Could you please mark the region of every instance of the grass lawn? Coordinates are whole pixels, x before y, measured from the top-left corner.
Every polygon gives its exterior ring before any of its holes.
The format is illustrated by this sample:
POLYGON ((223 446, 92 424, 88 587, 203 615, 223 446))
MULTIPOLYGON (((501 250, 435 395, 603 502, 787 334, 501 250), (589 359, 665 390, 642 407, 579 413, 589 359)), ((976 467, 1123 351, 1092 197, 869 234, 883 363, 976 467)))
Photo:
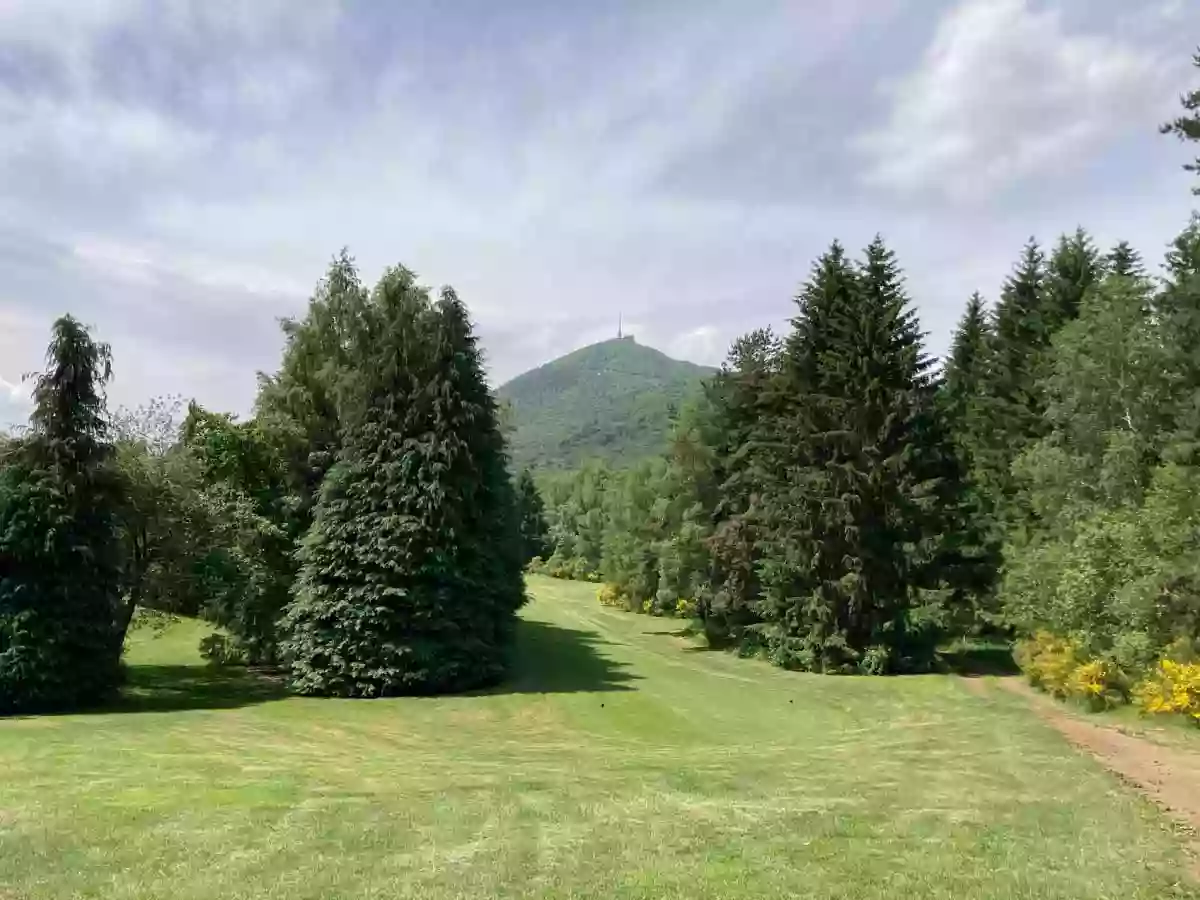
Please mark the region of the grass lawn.
POLYGON ((138 631, 129 654, 131 686, 121 705, 100 713, 0 721, 0 898, 477 898, 500 897, 690 898, 1191 898, 1181 844, 1158 812, 1039 721, 1017 696, 973 696, 953 677, 825 678, 776 671, 760 663, 695 649, 672 632, 678 623, 601 609, 590 585, 532 579, 533 602, 523 613, 519 666, 510 685, 486 694, 451 698, 343 701, 287 698, 272 681, 205 669, 195 652, 199 624, 182 622, 161 635, 138 631))

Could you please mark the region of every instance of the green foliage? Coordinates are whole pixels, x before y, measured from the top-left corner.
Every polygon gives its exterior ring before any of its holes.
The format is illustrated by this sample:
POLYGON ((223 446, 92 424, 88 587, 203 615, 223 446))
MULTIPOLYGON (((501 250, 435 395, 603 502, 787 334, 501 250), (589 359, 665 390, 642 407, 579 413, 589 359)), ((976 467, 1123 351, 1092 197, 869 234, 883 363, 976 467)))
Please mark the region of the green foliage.
POLYGON ((7 449, 0 463, 0 714, 69 708, 101 700, 117 686, 122 642, 129 619, 121 599, 117 513, 118 495, 103 391, 112 371, 109 346, 95 342, 85 327, 69 316, 56 320, 46 358, 47 370, 37 378, 33 394, 35 403, 29 432, 7 449))
POLYGON ((298 567, 293 554, 300 524, 296 505, 303 500, 289 493, 284 455, 275 439, 278 432, 267 430, 258 419, 240 423, 228 415, 209 412, 192 403, 182 427, 183 450, 198 462, 202 488, 196 520, 207 524, 208 538, 193 562, 192 579, 200 596, 200 613, 226 630, 241 655, 254 665, 278 662, 279 620, 288 601, 298 567))
POLYGON ((346 352, 354 364, 338 389, 341 445, 337 462, 324 479, 312 528, 304 541, 297 593, 287 613, 285 650, 296 689, 303 693, 362 697, 464 690, 497 680, 506 667, 516 612, 524 599, 517 513, 494 402, 485 382, 480 354, 463 303, 447 288, 436 303, 406 269, 388 271, 360 312, 346 352))
POLYGON ((536 559, 540 559, 547 552, 548 528, 545 513, 545 506, 530 470, 526 469, 522 471, 516 485, 516 501, 518 510, 522 560, 527 564, 536 559))
MULTIPOLYGON (((1185 114, 1162 126, 1163 133, 1176 135, 1181 141, 1188 141, 1193 142, 1200 141, 1200 89, 1195 89, 1184 94, 1181 101, 1185 114)), ((1184 164, 1185 170, 1196 173, 1200 173, 1200 155, 1194 163, 1184 164)), ((1194 57, 1195 66, 1200 69, 1200 52, 1194 57)), ((1200 194, 1200 187, 1195 187, 1192 192, 1200 194)))
POLYGON ((709 369, 668 357, 627 337, 585 347, 513 379, 498 390, 499 400, 511 406, 513 430, 508 442, 514 466, 568 471, 595 457, 622 466, 660 453, 669 433, 672 417, 688 398, 696 394, 703 379, 711 373, 709 369))
POLYGON ((961 489, 960 469, 936 402, 936 387, 894 255, 876 238, 859 266, 849 262, 837 244, 820 260, 802 294, 776 392, 782 397, 773 462, 777 480, 765 497, 762 626, 770 657, 780 665, 831 672, 855 670, 874 673, 928 669, 954 594, 948 562, 954 558, 961 489))

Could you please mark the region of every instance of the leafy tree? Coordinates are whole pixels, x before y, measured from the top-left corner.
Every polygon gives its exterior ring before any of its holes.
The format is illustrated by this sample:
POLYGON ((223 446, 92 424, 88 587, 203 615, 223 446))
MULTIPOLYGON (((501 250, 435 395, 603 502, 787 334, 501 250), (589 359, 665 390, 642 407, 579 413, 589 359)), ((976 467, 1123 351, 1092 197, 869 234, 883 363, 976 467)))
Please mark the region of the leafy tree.
MULTIPOLYGON (((1164 134, 1173 134, 1183 141, 1200 141, 1200 88, 1186 93, 1180 98, 1185 114, 1168 123, 1164 124, 1161 129, 1164 134)), ((1183 165, 1186 171, 1200 173, 1200 157, 1193 163, 1183 165)), ((1195 65, 1200 69, 1200 52, 1194 58, 1195 65)), ((1200 195, 1200 186, 1192 190, 1200 195)))
POLYGON ((520 535, 522 550, 522 559, 527 563, 535 558, 542 557, 546 552, 548 526, 546 520, 544 503, 529 469, 524 469, 516 484, 516 501, 518 506, 520 535))
POLYGON ((111 354, 107 344, 97 343, 77 320, 67 315, 54 323, 45 372, 35 380, 34 405, 29 432, 7 450, 0 471, 0 712, 10 713, 75 707, 102 699, 115 689, 119 679, 124 620, 129 619, 120 594, 119 547, 117 543, 117 503, 103 387, 111 375, 111 354))
POLYGON ((352 374, 340 387, 341 450, 322 487, 312 528, 304 542, 296 597, 287 612, 285 649, 296 689, 303 693, 364 697, 463 690, 493 681, 502 676, 514 630, 516 610, 524 600, 516 504, 506 465, 496 406, 485 382, 481 356, 463 303, 447 288, 435 304, 405 268, 388 271, 361 310, 347 348, 352 374))

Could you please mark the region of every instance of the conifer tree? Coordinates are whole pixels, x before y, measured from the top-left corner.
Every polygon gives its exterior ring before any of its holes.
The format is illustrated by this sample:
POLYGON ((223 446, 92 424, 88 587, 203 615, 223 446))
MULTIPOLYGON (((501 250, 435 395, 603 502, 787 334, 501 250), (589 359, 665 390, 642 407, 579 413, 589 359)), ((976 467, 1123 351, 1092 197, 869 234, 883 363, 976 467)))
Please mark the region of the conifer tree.
POLYGON ((1115 276, 1140 278, 1146 275, 1141 256, 1127 241, 1121 241, 1110 252, 1105 261, 1107 271, 1115 276))
POLYGON ((117 686, 121 651, 119 547, 117 541, 117 500, 103 386, 111 375, 111 352, 106 344, 97 343, 80 322, 69 316, 56 320, 47 354, 47 369, 36 381, 30 432, 8 448, 0 466, 0 713, 73 708, 105 698, 117 686))
POLYGON ((936 403, 936 386, 895 258, 879 238, 868 247, 862 267, 852 267, 837 244, 819 261, 800 299, 801 310, 789 341, 782 382, 802 397, 780 424, 779 446, 788 449, 780 467, 785 482, 769 501, 767 548, 762 566, 764 631, 773 658, 780 664, 829 671, 889 672, 928 668, 951 590, 945 579, 952 550, 947 532, 955 520, 960 487, 957 462, 936 403))
POLYGON ((1044 323, 1049 335, 1077 317, 1083 297, 1098 284, 1104 273, 1103 262, 1091 238, 1081 226, 1072 236, 1063 235, 1048 262, 1044 308, 1044 323))
POLYGON ((508 473, 496 405, 486 384, 481 357, 464 304, 447 288, 435 304, 409 271, 399 268, 387 272, 363 308, 348 351, 354 362, 340 388, 341 448, 321 490, 314 523, 304 543, 296 596, 285 618, 285 656, 290 662, 295 688, 304 693, 357 697, 464 690, 495 681, 503 674, 515 626, 515 614, 524 599, 516 502, 508 473))
POLYGON ((548 528, 546 520, 544 503, 529 469, 524 469, 518 479, 516 487, 516 497, 519 513, 522 559, 526 563, 538 557, 543 557, 547 551, 547 540, 548 528))

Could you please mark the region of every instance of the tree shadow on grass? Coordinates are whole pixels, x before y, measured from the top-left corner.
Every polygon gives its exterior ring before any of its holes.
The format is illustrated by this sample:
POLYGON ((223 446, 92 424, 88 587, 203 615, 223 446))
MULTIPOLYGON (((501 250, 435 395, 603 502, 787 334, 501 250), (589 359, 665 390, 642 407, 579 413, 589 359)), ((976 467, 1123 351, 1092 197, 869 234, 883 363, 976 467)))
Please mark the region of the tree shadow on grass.
POLYGON ((127 713, 160 712, 207 709, 234 709, 281 699, 288 696, 285 680, 280 675, 245 668, 190 665, 139 665, 128 667, 126 681, 119 696, 106 704, 87 711, 94 713, 127 713))
POLYGON ((592 632, 573 629, 538 621, 521 619, 518 623, 512 668, 506 680, 480 694, 609 692, 634 690, 629 683, 636 679, 624 665, 608 658, 598 648, 610 644, 592 632))
POLYGON ((939 654, 939 667, 942 671, 964 677, 1008 676, 1020 674, 1020 670, 1014 659, 1011 646, 1004 644, 982 644, 969 646, 958 647, 950 651, 944 651, 939 654))

